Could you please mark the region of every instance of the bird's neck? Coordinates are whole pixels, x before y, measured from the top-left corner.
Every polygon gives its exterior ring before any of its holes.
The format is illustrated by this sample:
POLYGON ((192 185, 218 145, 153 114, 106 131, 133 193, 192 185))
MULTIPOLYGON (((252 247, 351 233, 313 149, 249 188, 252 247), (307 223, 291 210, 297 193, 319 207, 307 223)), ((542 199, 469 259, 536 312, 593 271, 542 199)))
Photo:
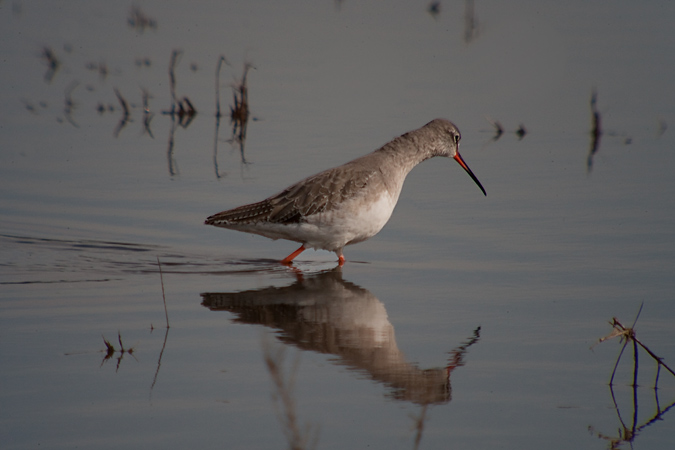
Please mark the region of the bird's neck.
POLYGON ((436 150, 434 143, 420 138, 415 132, 410 132, 399 137, 386 144, 375 152, 380 153, 388 162, 390 166, 399 170, 406 176, 415 166, 424 161, 439 154, 436 150))

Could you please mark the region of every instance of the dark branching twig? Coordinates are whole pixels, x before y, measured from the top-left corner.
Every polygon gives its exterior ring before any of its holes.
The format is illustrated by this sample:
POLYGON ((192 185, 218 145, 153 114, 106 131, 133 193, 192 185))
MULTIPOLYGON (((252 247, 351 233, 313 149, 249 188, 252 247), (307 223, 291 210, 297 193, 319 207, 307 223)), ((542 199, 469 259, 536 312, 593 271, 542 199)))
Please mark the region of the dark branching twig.
POLYGON ((606 435, 595 431, 592 427, 588 427, 590 431, 597 434, 599 438, 609 441, 612 449, 617 449, 623 443, 633 443, 641 430, 662 419, 662 415, 675 406, 674 402, 662 410, 658 398, 658 383, 661 366, 675 376, 675 372, 666 365, 661 358, 656 355, 636 337, 634 328, 642 310, 642 304, 631 327, 624 326, 616 317, 610 323, 613 327, 612 332, 598 341, 595 345, 618 336, 623 344, 613 370, 609 385, 610 392, 619 421, 621 425, 618 437, 606 435), (654 416, 638 427, 638 397, 637 393, 638 363, 638 347, 642 347, 657 363, 656 377, 654 384, 655 401, 657 410, 654 416), (633 395, 633 416, 631 426, 626 426, 621 414, 619 406, 614 394, 613 383, 618 365, 625 349, 630 342, 633 342, 634 360, 633 381, 632 385, 633 395))
POLYGON ((609 384, 612 385, 616 370, 624 350, 629 342, 633 342, 634 350, 634 358, 635 362, 634 379, 637 375, 637 363, 638 359, 637 354, 638 346, 644 349, 657 363, 657 377, 656 381, 658 381, 658 374, 661 366, 675 376, 675 372, 670 367, 664 363, 662 358, 653 353, 650 349, 637 338, 635 332, 634 327, 641 312, 643 306, 642 304, 635 319, 632 327, 625 327, 615 316, 610 323, 614 330, 608 335, 600 339, 592 348, 596 345, 616 337, 620 337, 621 342, 623 342, 623 346, 617 359, 609 384))

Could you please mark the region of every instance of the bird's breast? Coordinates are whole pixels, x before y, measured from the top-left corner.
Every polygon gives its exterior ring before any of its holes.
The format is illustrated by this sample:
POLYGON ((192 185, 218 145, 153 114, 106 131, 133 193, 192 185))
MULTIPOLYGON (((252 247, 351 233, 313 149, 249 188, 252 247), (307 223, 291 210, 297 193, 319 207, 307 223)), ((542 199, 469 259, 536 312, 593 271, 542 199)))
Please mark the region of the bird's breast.
MULTIPOLYGON (((316 247, 331 250, 338 249, 350 244, 361 242, 377 234, 384 226, 390 218, 397 200, 392 198, 389 192, 385 190, 378 195, 369 198, 359 197, 343 203, 339 206, 328 211, 308 217, 306 223, 315 225, 321 230, 323 245, 316 245, 316 247)), ((312 242, 307 244, 314 246, 312 242)))

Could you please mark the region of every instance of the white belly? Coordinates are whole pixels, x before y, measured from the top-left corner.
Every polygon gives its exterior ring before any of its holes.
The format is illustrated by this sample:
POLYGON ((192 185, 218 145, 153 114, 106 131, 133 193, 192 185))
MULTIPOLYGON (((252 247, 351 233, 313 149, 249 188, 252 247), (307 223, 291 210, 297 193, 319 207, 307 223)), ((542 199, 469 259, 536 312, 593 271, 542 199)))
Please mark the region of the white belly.
POLYGON ((344 204, 338 209, 308 217, 307 222, 304 226, 308 228, 308 236, 305 242, 307 247, 335 251, 345 246, 366 240, 378 233, 388 221, 396 204, 396 200, 391 198, 388 192, 384 192, 377 200, 365 203, 359 198, 344 204))

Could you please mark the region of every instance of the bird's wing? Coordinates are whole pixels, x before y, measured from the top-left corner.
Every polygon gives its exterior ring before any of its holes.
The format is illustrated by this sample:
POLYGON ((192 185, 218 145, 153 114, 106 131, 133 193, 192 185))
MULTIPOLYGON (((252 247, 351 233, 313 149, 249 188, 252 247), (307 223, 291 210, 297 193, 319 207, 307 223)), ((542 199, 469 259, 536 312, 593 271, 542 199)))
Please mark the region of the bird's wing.
POLYGON ((305 217, 330 210, 340 203, 359 195, 371 182, 376 172, 372 170, 354 171, 354 167, 349 164, 325 171, 305 179, 262 201, 221 212, 210 217, 206 220, 207 224, 216 225, 220 224, 251 223, 263 221, 274 223, 297 223, 303 221, 305 217))

